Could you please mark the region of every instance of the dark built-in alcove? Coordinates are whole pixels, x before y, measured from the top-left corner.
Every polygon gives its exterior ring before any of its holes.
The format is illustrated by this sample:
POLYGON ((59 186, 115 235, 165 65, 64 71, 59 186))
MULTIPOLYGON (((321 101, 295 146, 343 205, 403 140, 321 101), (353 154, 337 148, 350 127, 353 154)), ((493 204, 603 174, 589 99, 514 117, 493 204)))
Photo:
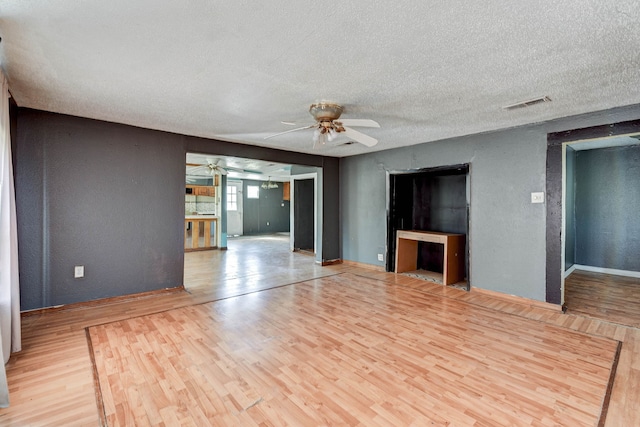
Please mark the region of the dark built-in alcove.
MULTIPOLYGON (((469 164, 444 167, 405 172, 393 172, 389 176, 388 225, 387 260, 386 271, 395 271, 396 234, 397 230, 413 230, 465 234, 468 247, 468 236, 469 198, 468 194, 469 164)), ((442 273, 444 252, 442 244, 420 242, 418 246, 418 269, 442 273)), ((468 250, 464 250, 465 277, 468 277, 468 250)))

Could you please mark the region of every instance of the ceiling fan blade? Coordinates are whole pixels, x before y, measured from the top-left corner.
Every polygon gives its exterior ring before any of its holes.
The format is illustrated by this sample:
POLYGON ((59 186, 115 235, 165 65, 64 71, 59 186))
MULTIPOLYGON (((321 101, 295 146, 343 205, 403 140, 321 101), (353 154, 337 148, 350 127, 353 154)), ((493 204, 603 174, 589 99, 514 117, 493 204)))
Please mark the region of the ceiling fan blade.
POLYGON ((216 169, 221 175, 225 175, 225 177, 228 173, 229 172, 225 169, 221 167, 217 167, 216 169))
POLYGON ((344 126, 370 127, 374 127, 379 128, 380 126, 376 121, 368 119, 341 119, 336 121, 339 122, 344 126))
POLYGON ((378 140, 372 137, 345 126, 343 134, 356 141, 368 147, 375 146, 378 142, 378 140))
POLYGON ((266 139, 272 138, 274 137, 285 134, 301 130, 309 129, 317 126, 317 124, 314 124, 307 126, 293 129, 283 132, 275 134, 265 137, 263 138, 266 139))
POLYGON ((186 171, 187 169, 187 173, 193 174, 196 175, 206 173, 210 170, 207 166, 198 165, 196 166, 187 166, 186 171))

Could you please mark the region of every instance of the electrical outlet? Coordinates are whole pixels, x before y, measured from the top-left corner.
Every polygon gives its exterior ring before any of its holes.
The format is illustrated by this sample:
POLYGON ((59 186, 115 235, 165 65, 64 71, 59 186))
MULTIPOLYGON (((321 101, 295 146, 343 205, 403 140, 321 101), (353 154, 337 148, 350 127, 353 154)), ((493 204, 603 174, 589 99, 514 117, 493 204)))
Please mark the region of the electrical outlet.
POLYGON ((270 224, 269 220, 268 222, 267 220, 266 225, 269 226, 270 224))
POLYGON ((531 195, 531 203, 544 203, 544 192, 532 192, 531 195))
POLYGON ((84 276, 84 266, 75 266, 74 269, 74 278, 83 278, 84 276))
POLYGON ((380 253, 376 256, 378 257, 378 261, 384 261, 384 255, 380 253))

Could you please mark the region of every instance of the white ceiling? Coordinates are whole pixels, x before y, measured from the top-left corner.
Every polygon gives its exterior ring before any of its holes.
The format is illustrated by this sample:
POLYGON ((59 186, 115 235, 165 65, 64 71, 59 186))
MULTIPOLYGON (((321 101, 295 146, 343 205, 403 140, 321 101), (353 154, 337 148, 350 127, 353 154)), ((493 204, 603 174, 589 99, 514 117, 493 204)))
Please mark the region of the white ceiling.
POLYGON ((533 123, 571 115, 640 103, 640 2, 636 0, 550 0, 469 2, 460 0, 399 2, 394 0, 348 1, 193 1, 139 0, 85 1, 3 0, 0 6, 0 65, 8 78, 11 92, 20 106, 186 134, 323 155, 345 156, 533 123), (313 151, 309 129, 266 140, 264 136, 290 129, 281 120, 310 124, 309 104, 323 100, 344 104, 343 118, 368 118, 380 123, 381 129, 361 128, 381 142, 371 150, 359 144, 345 145, 344 135, 335 142, 341 145, 313 151), (515 110, 503 110, 503 106, 547 95, 553 101, 515 110))

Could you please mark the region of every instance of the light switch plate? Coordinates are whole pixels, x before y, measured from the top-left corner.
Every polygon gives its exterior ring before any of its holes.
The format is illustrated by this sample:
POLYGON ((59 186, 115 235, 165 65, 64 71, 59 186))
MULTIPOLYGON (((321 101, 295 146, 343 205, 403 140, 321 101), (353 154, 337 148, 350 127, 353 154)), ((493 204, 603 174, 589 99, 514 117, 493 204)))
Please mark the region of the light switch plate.
POLYGON ((531 195, 531 203, 544 203, 544 192, 532 192, 531 195))

